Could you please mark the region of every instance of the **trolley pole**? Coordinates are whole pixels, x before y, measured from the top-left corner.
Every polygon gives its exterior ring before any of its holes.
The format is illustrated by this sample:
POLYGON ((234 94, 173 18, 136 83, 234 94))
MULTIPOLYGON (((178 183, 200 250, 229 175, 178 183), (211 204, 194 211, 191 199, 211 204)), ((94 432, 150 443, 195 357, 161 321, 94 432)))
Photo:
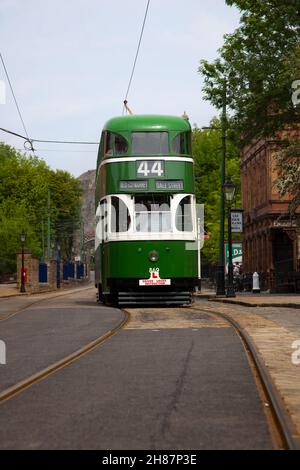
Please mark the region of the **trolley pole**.
POLYGON ((220 227, 219 250, 219 256, 218 263, 216 271, 216 295, 225 296, 225 278, 224 245, 224 210, 225 206, 224 201, 224 193, 223 188, 225 181, 225 173, 226 151, 226 129, 227 125, 226 112, 226 82, 224 82, 223 97, 223 103, 221 123, 222 135, 222 146, 221 169, 221 182, 220 205, 220 227))

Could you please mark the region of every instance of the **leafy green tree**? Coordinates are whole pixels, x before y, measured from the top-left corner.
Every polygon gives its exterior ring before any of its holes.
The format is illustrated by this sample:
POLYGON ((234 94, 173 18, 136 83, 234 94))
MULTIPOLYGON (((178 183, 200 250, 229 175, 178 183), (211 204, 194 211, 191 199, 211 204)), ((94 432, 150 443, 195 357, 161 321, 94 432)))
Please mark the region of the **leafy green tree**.
POLYGON ((300 140, 290 142, 288 146, 284 148, 275 155, 276 167, 278 177, 275 182, 276 187, 281 197, 287 196, 288 195, 291 200, 289 207, 289 213, 292 218, 296 217, 300 221, 300 215, 296 212, 300 204, 300 140))
POLYGON ((26 233, 26 246, 30 247, 34 256, 41 256, 41 248, 39 239, 34 229, 34 225, 30 224, 30 214, 26 206, 20 202, 17 205, 13 200, 8 199, 0 204, 0 272, 15 272, 16 268, 16 254, 20 247, 20 233, 23 229, 26 233))
POLYGON ((46 223, 48 212, 48 189, 50 189, 51 201, 50 207, 51 229, 51 239, 60 242, 62 249, 62 258, 69 258, 76 229, 80 224, 81 190, 79 181, 67 172, 59 170, 54 171, 49 168, 44 161, 35 156, 24 155, 7 145, 0 144, 0 202, 2 226, 1 234, 3 241, 0 250, 3 269, 5 264, 10 270, 16 263, 15 253, 19 245, 18 237, 22 227, 28 234, 26 245, 32 248, 36 255, 42 256, 42 225, 44 225, 44 235, 46 239, 46 223), (17 208, 14 213, 13 207, 17 208))
POLYGON ((204 78, 204 97, 220 109, 224 98, 224 93, 226 85, 226 102, 233 115, 233 121, 235 129, 240 139, 244 142, 260 135, 271 135, 287 123, 300 122, 299 109, 294 107, 291 99, 292 89, 292 82, 300 78, 300 51, 299 44, 300 22, 300 4, 298 0, 266 0, 262 1, 238 0, 226 0, 227 5, 236 5, 241 11, 240 26, 231 34, 225 35, 223 45, 219 50, 219 57, 211 63, 203 59, 199 70, 204 78))
MULTIPOLYGON (((220 219, 220 209, 221 177, 220 164, 221 166, 221 123, 219 119, 215 118, 210 123, 210 129, 204 129, 194 128, 192 137, 193 153, 195 164, 195 187, 197 202, 204 204, 205 224, 205 231, 210 236, 209 240, 205 241, 202 251, 202 255, 205 261, 214 263, 218 260, 220 219)), ((238 148, 231 140, 227 140, 226 175, 230 175, 237 187, 236 205, 240 207, 240 187, 239 164, 238 148)))

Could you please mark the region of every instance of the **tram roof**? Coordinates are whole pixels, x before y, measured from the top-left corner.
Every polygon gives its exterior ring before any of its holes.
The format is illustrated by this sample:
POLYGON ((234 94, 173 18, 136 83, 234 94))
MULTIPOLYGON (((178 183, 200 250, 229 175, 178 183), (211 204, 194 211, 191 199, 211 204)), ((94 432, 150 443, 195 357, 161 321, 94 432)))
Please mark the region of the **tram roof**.
POLYGON ((125 116, 115 117, 107 121, 104 126, 104 130, 108 130, 113 132, 124 131, 180 131, 190 131, 191 129, 189 121, 181 117, 165 115, 129 115, 125 116))

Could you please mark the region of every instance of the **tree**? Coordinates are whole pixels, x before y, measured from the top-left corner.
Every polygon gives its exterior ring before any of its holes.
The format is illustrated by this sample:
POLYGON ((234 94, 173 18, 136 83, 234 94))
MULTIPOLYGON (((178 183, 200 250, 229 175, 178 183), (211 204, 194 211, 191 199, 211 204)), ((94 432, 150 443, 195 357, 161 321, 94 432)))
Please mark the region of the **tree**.
MULTIPOLYGON (((195 189, 197 202, 204 204, 205 224, 205 232, 210 235, 210 239, 205 241, 202 253, 204 260, 208 262, 216 262, 218 257, 219 229, 219 211, 221 184, 220 168, 221 156, 221 123, 219 119, 215 118, 210 122, 211 129, 206 129, 202 130, 196 127, 193 130, 192 138, 193 152, 195 163, 195 189)), ((237 193, 236 204, 240 205, 240 194, 239 189, 240 185, 238 148, 231 140, 227 140, 226 174, 231 176, 234 182, 237 186, 237 193)))
POLYGON ((275 183, 280 196, 283 197, 288 195, 291 200, 289 206, 289 213, 292 218, 296 216, 299 220, 299 214, 295 213, 300 204, 300 140, 290 142, 290 144, 275 154, 276 166, 278 177, 275 183))
POLYGON ((15 272, 16 268, 16 254, 20 247, 20 233, 23 229, 26 233, 26 246, 30 247, 34 256, 41 256, 41 246, 39 238, 34 229, 34 225, 30 224, 30 215, 25 205, 20 202, 17 204, 13 201, 8 199, 0 204, 0 244, 1 248, 0 253, 0 272, 15 272))
POLYGON ((254 2, 249 0, 226 0, 227 5, 236 5, 242 13, 239 27, 231 34, 225 35, 223 45, 219 51, 219 57, 211 63, 203 60, 199 69, 204 78, 204 89, 205 97, 220 110, 222 102, 224 86, 226 82, 227 104, 233 115, 232 123, 242 143, 250 141, 254 137, 261 135, 271 135, 287 123, 300 122, 299 109, 294 107, 291 99, 292 89, 292 82, 300 78, 300 51, 299 44, 300 22, 300 5, 298 0, 267 0, 254 2))
POLYGON ((42 225, 46 226, 48 206, 48 189, 50 189, 51 199, 51 240, 58 240, 62 247, 62 258, 70 257, 71 248, 76 229, 80 222, 81 192, 80 182, 67 172, 59 170, 54 171, 49 168, 44 161, 35 156, 24 155, 7 145, 0 144, 0 213, 2 224, 1 237, 1 255, 2 271, 6 266, 10 269, 17 264, 15 254, 19 246, 19 233, 23 227, 28 234, 26 244, 32 248, 35 255, 42 256, 42 225))

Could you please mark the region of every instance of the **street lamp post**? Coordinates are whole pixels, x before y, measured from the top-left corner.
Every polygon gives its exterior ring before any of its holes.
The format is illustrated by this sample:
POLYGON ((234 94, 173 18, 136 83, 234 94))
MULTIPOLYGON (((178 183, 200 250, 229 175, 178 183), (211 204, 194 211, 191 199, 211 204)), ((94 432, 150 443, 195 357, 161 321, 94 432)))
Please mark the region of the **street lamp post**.
POLYGON ((26 238, 26 234, 24 230, 22 230, 22 232, 20 234, 20 238, 22 250, 21 273, 21 285, 20 292, 22 293, 26 292, 25 285, 25 276, 24 257, 24 246, 26 238))
POLYGON ((60 288, 60 247, 61 249, 59 242, 57 245, 57 288, 60 288))
POLYGON ((229 252, 228 261, 228 283, 226 295, 228 297, 236 297, 233 282, 233 273, 232 250, 232 239, 231 216, 231 204, 235 194, 235 186, 230 177, 228 177, 223 187, 226 200, 228 204, 228 248, 229 252))

